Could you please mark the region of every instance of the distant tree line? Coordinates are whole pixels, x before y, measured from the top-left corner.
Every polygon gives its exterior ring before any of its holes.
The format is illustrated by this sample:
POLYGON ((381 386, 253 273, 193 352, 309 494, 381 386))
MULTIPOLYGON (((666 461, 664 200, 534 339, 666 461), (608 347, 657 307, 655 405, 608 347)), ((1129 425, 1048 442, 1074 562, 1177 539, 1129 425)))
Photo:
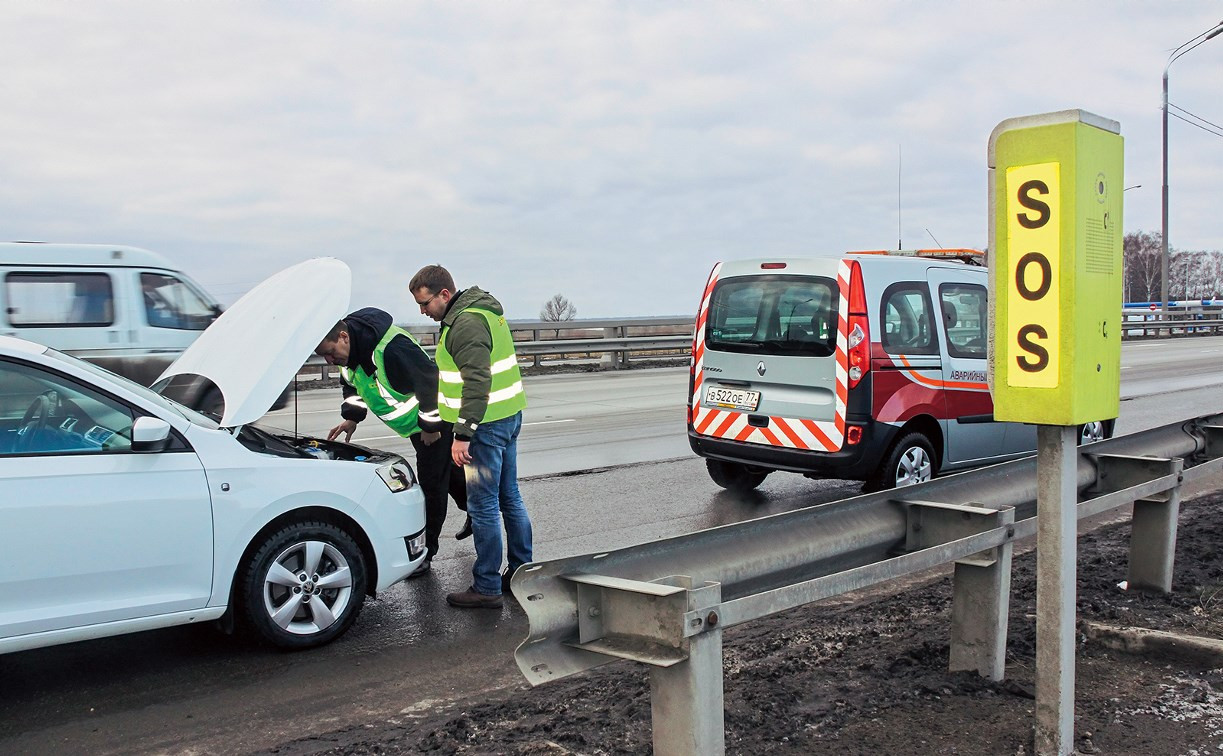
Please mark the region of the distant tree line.
MULTIPOLYGON (((1170 300, 1223 298, 1223 252, 1180 250, 1172 248, 1169 252, 1169 279, 1168 296, 1170 300)), ((1152 302, 1161 300, 1161 274, 1162 238, 1161 233, 1138 231, 1125 234, 1123 243, 1124 297, 1125 302, 1152 302)))

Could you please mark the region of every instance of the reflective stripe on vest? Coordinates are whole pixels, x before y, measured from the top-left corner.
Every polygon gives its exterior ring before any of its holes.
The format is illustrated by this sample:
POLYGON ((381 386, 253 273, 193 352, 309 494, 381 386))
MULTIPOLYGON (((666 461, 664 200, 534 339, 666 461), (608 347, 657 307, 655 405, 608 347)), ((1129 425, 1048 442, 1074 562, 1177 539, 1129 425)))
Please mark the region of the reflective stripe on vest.
MULTIPOLYGON (((526 399, 515 352, 513 339, 503 316, 478 308, 468 308, 464 311, 481 315, 487 323, 492 339, 490 366, 491 380, 486 411, 481 418, 463 418, 470 422, 490 422, 512 416, 526 407, 526 399)), ((462 404, 463 379, 457 365, 445 346, 449 329, 448 325, 441 332, 435 356, 439 370, 439 411, 443 421, 453 423, 459 419, 459 410, 462 404)))
POLYGON ((410 333, 396 326, 391 326, 373 350, 372 360, 375 366, 375 375, 369 376, 362 367, 341 369, 341 377, 352 386, 370 410, 399 435, 407 437, 421 430, 418 421, 419 401, 413 393, 401 393, 390 387, 384 368, 384 349, 392 339, 400 335, 407 336, 419 349, 419 345, 410 333))

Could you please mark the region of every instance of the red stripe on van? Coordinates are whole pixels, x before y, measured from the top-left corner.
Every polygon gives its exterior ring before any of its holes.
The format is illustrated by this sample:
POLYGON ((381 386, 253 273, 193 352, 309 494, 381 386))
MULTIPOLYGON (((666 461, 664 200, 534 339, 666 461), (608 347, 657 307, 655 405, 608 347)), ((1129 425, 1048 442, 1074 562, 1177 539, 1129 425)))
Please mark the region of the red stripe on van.
POLYGON ((785 446, 768 428, 759 428, 760 431, 772 446, 785 446))
POLYGON ((717 429, 713 431, 712 435, 720 437, 724 436, 729 428, 736 420, 738 416, 738 413, 730 412, 726 412, 726 418, 724 422, 719 425, 717 429))
POLYGON ((804 449, 808 448, 808 446, 789 425, 786 419, 778 417, 771 418, 772 423, 776 425, 797 448, 804 449))
POLYGON ((821 430, 816 422, 806 419, 802 419, 801 422, 820 442, 825 450, 836 450, 837 447, 833 445, 831 441, 825 433, 821 430))

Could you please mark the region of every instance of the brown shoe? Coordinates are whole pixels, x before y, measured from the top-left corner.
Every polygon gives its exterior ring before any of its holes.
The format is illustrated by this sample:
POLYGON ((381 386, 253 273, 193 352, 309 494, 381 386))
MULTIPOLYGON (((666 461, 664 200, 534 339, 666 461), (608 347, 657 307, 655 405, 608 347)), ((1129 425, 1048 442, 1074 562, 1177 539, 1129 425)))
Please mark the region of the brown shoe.
POLYGON ((477 592, 472 586, 467 591, 448 594, 446 600, 449 605, 461 608, 502 608, 504 598, 500 595, 490 595, 477 592))

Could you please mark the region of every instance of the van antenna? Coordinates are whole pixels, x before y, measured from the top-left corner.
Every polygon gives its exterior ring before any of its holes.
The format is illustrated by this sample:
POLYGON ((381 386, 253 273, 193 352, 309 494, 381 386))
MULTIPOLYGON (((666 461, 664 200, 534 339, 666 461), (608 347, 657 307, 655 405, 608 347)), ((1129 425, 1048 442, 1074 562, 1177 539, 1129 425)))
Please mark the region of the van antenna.
POLYGON ((934 236, 927 227, 926 230, 927 233, 939 248, 943 248, 943 246, 934 236))
POLYGON ((902 156, 902 144, 898 144, 898 242, 897 249, 899 252, 902 248, 902 227, 901 188, 902 156))

